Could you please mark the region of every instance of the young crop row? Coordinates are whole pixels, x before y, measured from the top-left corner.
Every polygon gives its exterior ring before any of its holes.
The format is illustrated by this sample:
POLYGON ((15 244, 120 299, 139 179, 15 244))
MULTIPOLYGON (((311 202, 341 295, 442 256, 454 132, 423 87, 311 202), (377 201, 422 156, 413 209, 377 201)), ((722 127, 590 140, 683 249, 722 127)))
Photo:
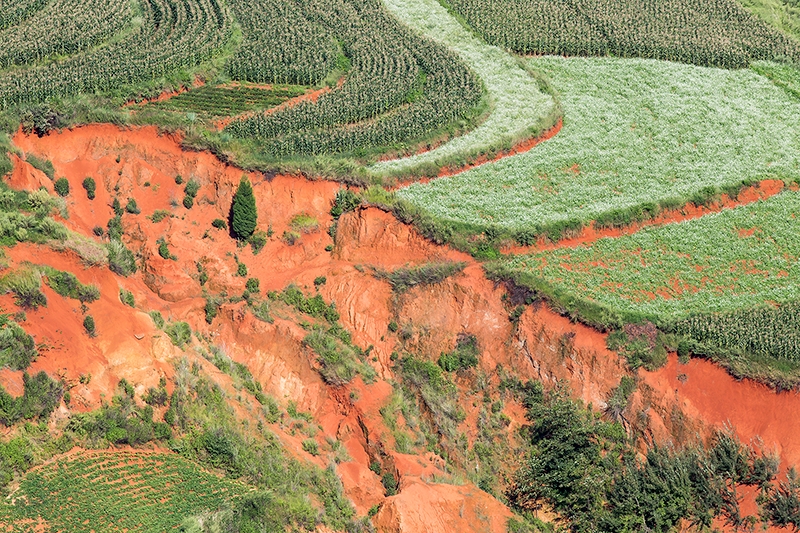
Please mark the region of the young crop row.
POLYGON ((306 12, 303 7, 307 3, 299 0, 231 0, 230 5, 243 30, 243 42, 232 59, 228 62, 227 69, 232 79, 252 82, 309 85, 319 84, 336 67, 337 57, 340 53, 338 45, 330 29, 310 11, 306 12))
POLYGON ((474 130, 457 137, 430 151, 400 159, 378 163, 369 168, 379 174, 407 172, 422 165, 433 166, 438 169, 453 163, 458 163, 472 156, 505 147, 530 135, 534 135, 553 125, 557 119, 558 109, 552 97, 542 92, 536 80, 517 63, 516 59, 497 47, 489 46, 465 28, 436 0, 385 0, 386 6, 395 17, 415 30, 455 51, 464 62, 476 73, 484 84, 492 103, 490 115, 474 130))
POLYGON ((521 243, 530 244, 542 233, 557 239, 564 228, 576 229, 597 220, 600 225, 617 225, 666 207, 679 207, 690 201, 702 202, 717 189, 736 189, 738 185, 767 178, 800 179, 800 102, 751 70, 730 71, 640 59, 542 57, 530 61, 531 67, 546 74, 561 97, 565 122, 560 134, 526 152, 452 176, 410 186, 396 193, 454 231, 498 233, 517 237, 521 243))
POLYGON ((490 42, 522 54, 605 55, 662 59, 708 66, 739 68, 747 66, 751 60, 762 59, 790 58, 795 61, 800 57, 800 44, 751 14, 734 0, 634 0, 625 2, 607 0, 449 0, 450 5, 490 42))
POLYGON ((303 14, 329 30, 341 44, 349 67, 344 84, 321 96, 316 102, 309 101, 265 115, 260 115, 232 122, 225 130, 237 138, 257 138, 262 149, 273 157, 351 152, 358 152, 422 137, 428 133, 467 115, 480 101, 482 94, 480 82, 456 56, 440 45, 416 35, 392 18, 379 0, 337 0, 332 6, 330 1, 312 0, 303 5, 303 14))
POLYGON ((250 87, 243 86, 237 87, 213 87, 205 86, 172 97, 166 100, 150 104, 150 107, 174 111, 192 112, 214 116, 234 116, 250 111, 264 110, 277 106, 288 99, 304 94, 305 87, 290 86, 270 88, 250 87))
POLYGON ((136 86, 155 82, 178 71, 192 68, 213 57, 229 40, 232 30, 232 20, 224 4, 217 0, 144 0, 140 3, 143 11, 141 24, 124 38, 94 50, 90 50, 50 64, 22 69, 14 69, 0 74, 0 110, 14 105, 37 103, 53 98, 67 97, 83 93, 103 92, 107 94, 125 96, 136 86))
POLYGON ((4 44, 0 50, 0 70, 15 65, 24 65, 33 64, 57 55, 62 56, 75 54, 98 44, 120 32, 123 28, 131 23, 132 12, 130 2, 112 0, 56 0, 51 2, 40 12, 23 23, 0 31, 0 42, 4 44))
POLYGON ((648 228, 627 236, 600 239, 591 245, 547 251, 510 258, 490 268, 540 292, 583 319, 605 328, 616 328, 625 323, 650 320, 666 331, 673 331, 719 348, 735 348, 743 352, 800 361, 800 331, 797 320, 800 298, 800 236, 795 218, 800 210, 800 191, 787 191, 769 199, 685 222, 648 228))
POLYGON ((126 531, 159 532, 173 530, 187 517, 209 510, 214 510, 246 493, 247 487, 204 472, 191 462, 176 455, 164 454, 124 454, 118 459, 114 453, 99 452, 82 454, 53 462, 25 475, 20 484, 16 505, 4 504, 0 509, 0 520, 7 524, 43 520, 54 530, 82 532, 97 531, 126 531))

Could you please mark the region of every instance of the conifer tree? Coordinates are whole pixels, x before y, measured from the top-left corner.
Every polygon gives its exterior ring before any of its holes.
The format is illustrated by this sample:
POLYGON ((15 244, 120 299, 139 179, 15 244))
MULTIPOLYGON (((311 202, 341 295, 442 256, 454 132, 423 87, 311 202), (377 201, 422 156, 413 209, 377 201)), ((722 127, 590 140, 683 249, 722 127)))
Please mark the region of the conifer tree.
POLYGON ((242 176, 240 183, 234 197, 231 209, 231 229, 234 237, 244 240, 252 236, 256 228, 257 214, 255 199, 253 193, 252 187, 246 176, 242 176))

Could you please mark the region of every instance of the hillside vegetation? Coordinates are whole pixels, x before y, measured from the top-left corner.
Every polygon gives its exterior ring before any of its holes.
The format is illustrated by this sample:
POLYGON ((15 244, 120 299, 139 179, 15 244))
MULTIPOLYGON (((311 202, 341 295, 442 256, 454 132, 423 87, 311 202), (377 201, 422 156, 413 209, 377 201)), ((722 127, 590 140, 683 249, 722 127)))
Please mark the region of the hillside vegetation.
POLYGON ((0 532, 401 533, 553 533, 800 530, 800 418, 800 396, 779 391, 800 388, 800 13, 792 0, 0 0, 0 532))

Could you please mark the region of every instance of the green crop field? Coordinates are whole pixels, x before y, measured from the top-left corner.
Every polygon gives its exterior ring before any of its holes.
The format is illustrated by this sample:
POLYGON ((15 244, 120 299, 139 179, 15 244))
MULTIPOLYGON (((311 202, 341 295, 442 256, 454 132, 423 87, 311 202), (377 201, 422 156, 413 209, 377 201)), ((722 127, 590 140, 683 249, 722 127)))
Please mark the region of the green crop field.
POLYGON ((625 323, 650 320, 661 327, 719 347, 736 348, 751 354, 800 361, 800 329, 798 319, 800 296, 800 234, 797 230, 797 215, 800 211, 800 192, 787 191, 769 199, 688 221, 644 229, 628 236, 601 239, 589 245, 557 249, 512 257, 488 267, 498 277, 511 278, 548 296, 556 303, 574 311, 577 316, 604 327, 618 327, 625 323))
POLYGON ((425 184, 413 184, 397 194, 444 223, 478 232, 494 227, 526 240, 553 228, 576 227, 597 220, 611 224, 627 211, 656 211, 660 206, 679 206, 709 192, 708 188, 734 187, 742 183, 771 178, 794 180, 800 176, 800 102, 751 70, 724 70, 642 59, 572 58, 547 57, 529 60, 532 67, 548 76, 561 97, 565 115, 563 129, 557 136, 525 153, 425 184))
POLYGON ((24 531, 117 532, 130 531, 159 533, 176 529, 184 519, 202 512, 214 510, 250 491, 245 485, 227 480, 204 471, 191 462, 175 454, 164 453, 92 452, 87 451, 54 460, 26 474, 22 479, 18 488, 0 507, 0 528, 13 527, 2 531, 24 531), (45 529, 37 529, 38 524, 43 524, 45 529))
POLYGON ((402 159, 378 163, 369 168, 374 174, 393 173, 402 173, 416 167, 427 166, 437 169, 470 156, 505 147, 529 135, 533 135, 554 124, 557 118, 558 110, 551 96, 543 93, 535 79, 518 64, 513 57, 497 47, 487 45, 461 25, 435 0, 386 0, 387 7, 399 19, 414 29, 454 50, 482 80, 492 101, 491 115, 473 130, 427 152, 402 159))
POLYGON ((414 34, 395 20, 379 0, 337 0, 335 9, 327 2, 313 2, 303 10, 314 13, 317 20, 335 36, 350 53, 341 60, 346 75, 341 85, 313 102, 306 102, 265 115, 259 115, 232 122, 224 131, 239 139, 257 139, 260 151, 267 157, 314 156, 341 153, 359 153, 398 144, 410 139, 423 139, 427 135, 469 115, 483 97, 480 82, 455 54, 438 44, 414 34))
POLYGON ((182 93, 165 100, 149 104, 145 107, 178 112, 191 112, 207 115, 211 117, 224 117, 235 116, 243 113, 264 110, 277 106, 289 99, 305 94, 306 88, 297 86, 278 86, 270 88, 255 86, 240 85, 238 86, 223 86, 215 87, 205 86, 182 93))
POLYGON ((746 67, 751 60, 784 57, 797 59, 800 55, 798 43, 750 13, 734 0, 634 0, 625 2, 607 0, 448 0, 455 10, 462 15, 490 42, 523 54, 538 53, 572 55, 607 55, 654 58, 710 66, 733 68, 746 67))
MULTIPOLYGON (((58 61, 41 64, 31 64, 27 67, 0 71, 0 110, 16 105, 38 103, 54 98, 62 98, 85 93, 103 92, 114 93, 129 92, 137 85, 150 83, 184 69, 195 67, 216 55, 231 37, 233 21, 224 5, 217 0, 199 0, 189 3, 166 0, 145 0, 140 3, 141 12, 132 31, 116 35, 104 43, 58 61)), ((101 27, 105 22, 104 17, 112 7, 86 12, 86 20, 82 22, 83 31, 94 28, 94 33, 101 37, 104 33, 101 27)), ((46 31, 51 22, 43 11, 33 14, 26 24, 28 31, 46 31)), ((71 0, 63 4, 77 4, 79 9, 86 2, 71 0)), ((120 4, 112 0, 95 4, 120 4)))

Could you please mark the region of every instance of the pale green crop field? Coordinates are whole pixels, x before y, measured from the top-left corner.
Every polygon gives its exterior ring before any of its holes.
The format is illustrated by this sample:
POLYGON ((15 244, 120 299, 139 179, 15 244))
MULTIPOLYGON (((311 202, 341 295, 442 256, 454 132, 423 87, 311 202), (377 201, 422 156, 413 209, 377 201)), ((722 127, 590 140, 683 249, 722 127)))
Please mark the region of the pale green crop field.
POLYGON ((529 60, 532 67, 548 76, 560 96, 565 111, 562 132, 528 152, 467 171, 455 176, 411 185, 397 194, 440 220, 468 225, 477 231, 491 226, 513 231, 535 229, 558 222, 573 221, 585 224, 610 211, 660 202, 684 203, 705 187, 737 184, 744 181, 774 178, 794 180, 800 177, 800 102, 752 70, 726 70, 639 59, 542 57, 529 60))
POLYGON ((589 245, 557 249, 503 259, 504 267, 513 272, 521 272, 538 277, 556 289, 624 313, 629 312, 648 315, 655 319, 678 320, 693 314, 749 308, 770 303, 785 303, 800 300, 800 234, 797 216, 800 212, 800 192, 787 191, 769 199, 687 221, 647 228, 627 236, 601 239, 589 245))

